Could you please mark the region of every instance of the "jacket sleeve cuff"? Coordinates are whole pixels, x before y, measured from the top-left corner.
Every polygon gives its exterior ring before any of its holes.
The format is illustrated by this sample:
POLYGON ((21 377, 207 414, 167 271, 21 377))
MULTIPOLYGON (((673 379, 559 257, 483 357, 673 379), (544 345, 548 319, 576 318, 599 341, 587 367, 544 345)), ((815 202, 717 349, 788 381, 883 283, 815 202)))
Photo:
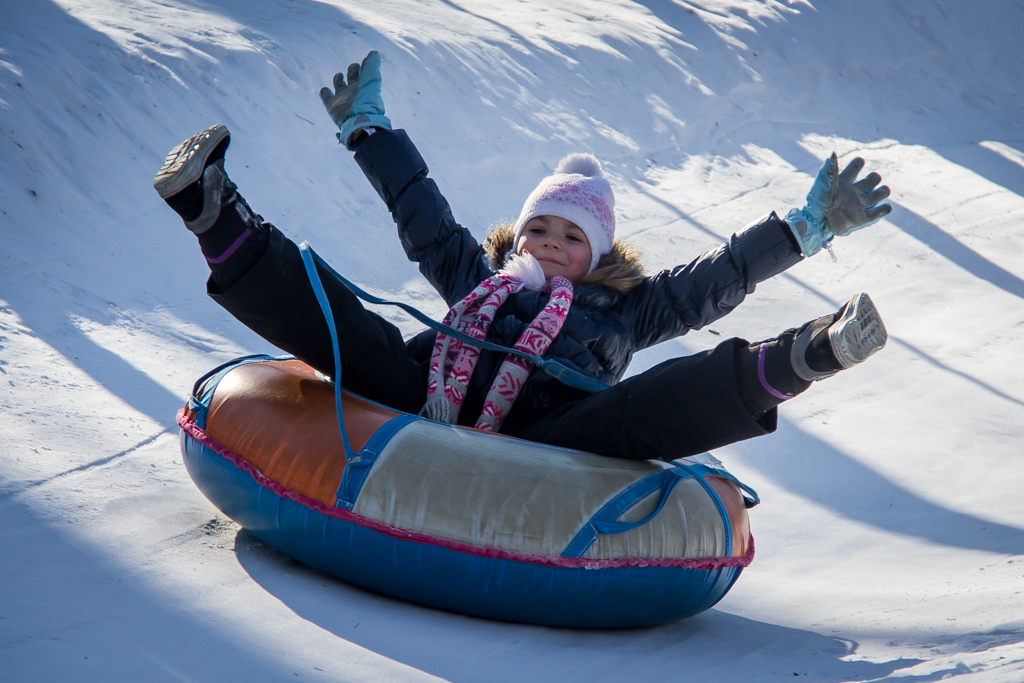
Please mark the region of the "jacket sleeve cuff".
POLYGON ((387 205, 389 211, 393 211, 395 202, 405 189, 416 179, 427 174, 428 169, 424 161, 404 130, 379 130, 373 135, 369 136, 359 144, 355 156, 356 161, 374 188, 387 205))
POLYGON ((789 226, 773 212, 732 237, 730 241, 730 250, 735 260, 741 267, 746 280, 748 293, 753 290, 755 285, 784 271, 803 259, 799 244, 795 241, 789 226))

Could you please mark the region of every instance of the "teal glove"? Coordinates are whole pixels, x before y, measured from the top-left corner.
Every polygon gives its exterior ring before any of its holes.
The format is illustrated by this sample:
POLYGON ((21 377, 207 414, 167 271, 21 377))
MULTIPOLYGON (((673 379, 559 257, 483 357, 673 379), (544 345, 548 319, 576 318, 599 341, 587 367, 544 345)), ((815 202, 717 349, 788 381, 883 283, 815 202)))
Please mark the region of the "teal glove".
POLYGON ((391 130, 391 122, 385 115, 385 109, 381 95, 380 54, 376 51, 370 51, 361 64, 352 63, 348 68, 348 84, 346 85, 344 73, 337 73, 333 80, 335 92, 326 87, 320 89, 320 96, 332 119, 341 130, 336 136, 348 149, 352 150, 351 141, 354 133, 363 128, 372 127, 391 130))
POLYGON ((872 224, 891 212, 891 204, 877 204, 890 195, 890 189, 885 185, 876 188, 882 177, 874 171, 855 183, 856 178, 866 163, 861 157, 854 158, 841 173, 837 174, 838 162, 837 156, 834 152, 820 170, 802 209, 793 209, 786 215, 786 220, 799 243, 804 256, 809 257, 825 247, 831 251, 831 241, 836 235, 843 236, 872 224))

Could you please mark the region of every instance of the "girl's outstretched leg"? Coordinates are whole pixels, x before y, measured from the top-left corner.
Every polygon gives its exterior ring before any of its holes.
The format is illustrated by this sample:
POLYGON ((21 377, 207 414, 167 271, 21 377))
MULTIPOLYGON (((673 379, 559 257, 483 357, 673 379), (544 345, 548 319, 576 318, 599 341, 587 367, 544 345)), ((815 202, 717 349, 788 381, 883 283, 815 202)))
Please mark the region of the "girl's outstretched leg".
MULTIPOLYGON (((308 279, 298 247, 251 210, 224 171, 224 155, 231 138, 225 126, 217 125, 198 133, 172 149, 153 183, 159 194, 179 215, 195 235, 212 273, 206 287, 210 297, 264 339, 328 375, 335 373, 333 347, 323 314, 308 279)), ((339 336, 343 386, 365 397, 408 412, 418 412, 426 396, 426 367, 411 357, 398 328, 362 306, 358 299, 332 274, 318 267, 339 336)))
POLYGON ((813 381, 823 379, 862 362, 885 345, 887 338, 886 329, 870 297, 864 292, 852 297, 838 312, 809 322, 797 329, 788 330, 775 338, 737 349, 736 358, 739 392, 744 403, 755 418, 760 417, 776 406, 806 390, 813 381))
POLYGON ((770 433, 776 430, 779 404, 809 388, 811 382, 857 364, 882 347, 886 339, 885 329, 868 296, 860 293, 837 312, 783 333, 777 338, 753 344, 735 338, 721 342, 715 349, 665 362, 609 388, 562 407, 514 436, 614 457, 634 459, 676 459, 770 433))

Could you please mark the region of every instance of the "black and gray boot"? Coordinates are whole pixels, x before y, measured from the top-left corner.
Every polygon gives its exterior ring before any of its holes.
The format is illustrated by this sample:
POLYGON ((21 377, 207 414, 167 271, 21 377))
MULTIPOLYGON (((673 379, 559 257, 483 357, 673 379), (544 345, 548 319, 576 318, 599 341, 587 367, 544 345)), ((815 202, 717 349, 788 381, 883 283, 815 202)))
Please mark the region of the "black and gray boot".
POLYGON ((813 381, 829 377, 841 370, 850 368, 862 362, 885 346, 887 339, 887 332, 883 322, 868 294, 860 293, 850 299, 836 314, 823 317, 809 323, 800 330, 791 348, 790 361, 794 372, 806 381, 813 381))
POLYGON ((224 124, 217 124, 190 137, 176 146, 169 152, 163 165, 154 178, 153 184, 158 193, 182 218, 189 230, 198 235, 207 231, 217 219, 226 193, 234 192, 235 186, 228 180, 223 168, 223 157, 230 143, 230 133, 224 124), (211 178, 211 182, 204 182, 207 168, 219 161, 219 177, 211 178))
POLYGON ((808 389, 812 382, 826 378, 862 362, 885 345, 887 338, 885 327, 873 303, 866 293, 856 295, 835 313, 811 321, 798 328, 787 330, 775 338, 738 348, 736 359, 740 397, 752 416, 759 419, 778 405, 808 389))
POLYGON ((230 133, 224 124, 217 124, 192 136, 172 149, 154 179, 154 187, 167 204, 179 214, 188 229, 197 235, 203 253, 217 283, 226 288, 247 271, 264 252, 268 241, 269 224, 264 224, 261 217, 255 214, 237 191, 237 187, 228 177, 224 168, 225 154, 230 142, 230 133))

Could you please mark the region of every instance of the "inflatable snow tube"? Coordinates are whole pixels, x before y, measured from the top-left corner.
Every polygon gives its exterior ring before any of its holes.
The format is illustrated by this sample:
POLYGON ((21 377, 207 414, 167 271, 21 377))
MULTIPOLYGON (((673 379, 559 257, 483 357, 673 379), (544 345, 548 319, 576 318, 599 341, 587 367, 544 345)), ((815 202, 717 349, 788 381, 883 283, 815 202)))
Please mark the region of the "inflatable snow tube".
POLYGON ((709 456, 667 462, 619 460, 439 423, 393 410, 344 392, 342 400, 344 432, 339 432, 333 384, 298 360, 249 357, 224 366, 199 382, 188 407, 178 414, 184 462, 193 481, 215 506, 261 540, 301 562, 356 585, 416 603, 479 617, 552 626, 587 628, 639 627, 669 622, 702 612, 721 600, 754 556, 746 509, 757 497, 709 456))

